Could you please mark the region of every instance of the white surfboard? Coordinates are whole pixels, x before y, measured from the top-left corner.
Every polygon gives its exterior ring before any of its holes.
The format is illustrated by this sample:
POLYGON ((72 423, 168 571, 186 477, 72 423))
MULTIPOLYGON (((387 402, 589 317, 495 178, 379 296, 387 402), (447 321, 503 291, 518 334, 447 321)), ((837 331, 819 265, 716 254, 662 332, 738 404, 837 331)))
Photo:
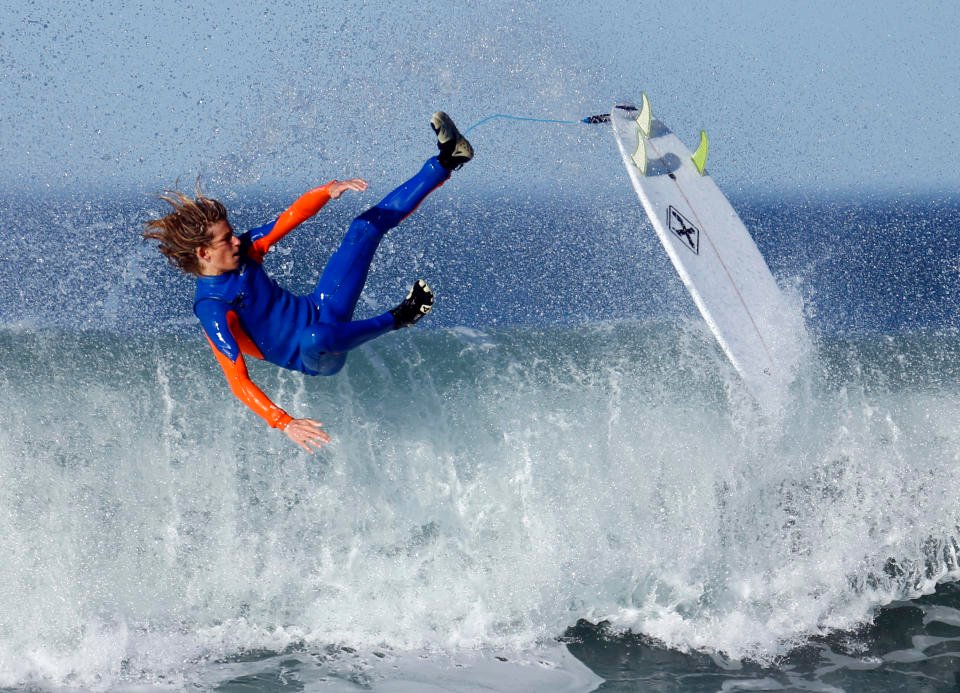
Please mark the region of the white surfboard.
POLYGON ((701 145, 694 156, 663 123, 653 118, 645 94, 640 108, 617 105, 610 114, 613 131, 631 181, 656 232, 674 266, 721 347, 763 410, 770 414, 782 410, 790 382, 794 379, 801 351, 799 341, 803 334, 802 319, 785 299, 744 224, 706 170, 707 136, 701 132, 701 145))

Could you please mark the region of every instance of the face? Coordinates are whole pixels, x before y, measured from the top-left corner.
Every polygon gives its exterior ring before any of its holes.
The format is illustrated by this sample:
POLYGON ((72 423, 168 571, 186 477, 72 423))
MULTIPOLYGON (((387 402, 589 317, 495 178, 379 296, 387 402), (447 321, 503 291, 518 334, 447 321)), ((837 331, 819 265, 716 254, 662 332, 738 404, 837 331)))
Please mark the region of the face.
POLYGON ((240 264, 240 240, 234 235, 233 230, 228 221, 224 219, 208 225, 207 229, 209 242, 197 249, 197 254, 201 267, 201 274, 209 276, 219 275, 238 269, 240 264))

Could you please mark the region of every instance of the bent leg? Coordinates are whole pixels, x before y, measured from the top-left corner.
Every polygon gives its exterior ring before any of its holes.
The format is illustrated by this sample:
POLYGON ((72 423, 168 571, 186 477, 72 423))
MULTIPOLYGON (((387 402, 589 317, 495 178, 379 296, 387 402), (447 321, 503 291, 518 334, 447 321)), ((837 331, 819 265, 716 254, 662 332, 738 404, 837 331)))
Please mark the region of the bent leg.
POLYGON ((435 156, 428 160, 417 174, 390 193, 378 204, 357 217, 351 224, 340 246, 328 261, 312 295, 332 320, 345 323, 351 319, 368 274, 369 267, 379 243, 387 231, 397 225, 414 211, 430 193, 449 178, 450 172, 442 167, 435 156))
POLYGON ((365 320, 341 323, 318 323, 307 328, 301 337, 300 344, 301 358, 307 367, 323 375, 333 375, 343 367, 347 352, 367 342, 395 329, 395 319, 389 311, 379 316, 365 320))
POLYGON ((337 324, 350 321, 362 290, 365 284, 374 254, 386 230, 378 228, 375 224, 358 217, 351 224, 341 244, 328 261, 324 270, 312 295, 314 300, 323 313, 324 319, 337 324))

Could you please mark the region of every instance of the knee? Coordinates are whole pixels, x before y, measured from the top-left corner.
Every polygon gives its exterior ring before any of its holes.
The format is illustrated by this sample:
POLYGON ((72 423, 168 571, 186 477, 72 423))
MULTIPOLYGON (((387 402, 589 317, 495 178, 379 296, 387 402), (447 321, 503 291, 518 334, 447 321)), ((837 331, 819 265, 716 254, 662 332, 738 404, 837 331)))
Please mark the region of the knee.
POLYGON ((402 212, 382 205, 378 205, 367 210, 356 218, 353 223, 355 224, 360 223, 373 229, 382 234, 399 224, 403 217, 402 212))
POLYGON ((349 226, 340 247, 347 249, 359 249, 378 244, 391 227, 376 216, 369 213, 373 210, 369 210, 353 220, 349 226))
POLYGON ((350 244, 359 244, 374 236, 382 236, 384 232, 373 218, 367 216, 369 211, 355 218, 349 226, 345 239, 345 243, 350 244))

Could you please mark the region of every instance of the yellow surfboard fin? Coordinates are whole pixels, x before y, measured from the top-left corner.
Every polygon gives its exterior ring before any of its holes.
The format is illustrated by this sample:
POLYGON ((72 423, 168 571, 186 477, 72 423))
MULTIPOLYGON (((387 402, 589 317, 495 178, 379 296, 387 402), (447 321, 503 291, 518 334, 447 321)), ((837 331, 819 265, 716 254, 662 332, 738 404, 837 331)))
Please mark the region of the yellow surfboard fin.
POLYGON ((639 170, 642 175, 646 175, 647 166, 646 145, 646 139, 642 134, 638 133, 638 142, 636 151, 631 156, 631 158, 639 170))
POLYGON ((704 175, 708 152, 709 143, 706 131, 701 130, 700 135, 700 142, 698 147, 691 158, 700 175, 704 175))
POLYGON ((652 116, 652 110, 647 95, 642 92, 642 100, 640 112, 636 119, 637 121, 638 127, 643 137, 649 137, 651 132, 652 116))

